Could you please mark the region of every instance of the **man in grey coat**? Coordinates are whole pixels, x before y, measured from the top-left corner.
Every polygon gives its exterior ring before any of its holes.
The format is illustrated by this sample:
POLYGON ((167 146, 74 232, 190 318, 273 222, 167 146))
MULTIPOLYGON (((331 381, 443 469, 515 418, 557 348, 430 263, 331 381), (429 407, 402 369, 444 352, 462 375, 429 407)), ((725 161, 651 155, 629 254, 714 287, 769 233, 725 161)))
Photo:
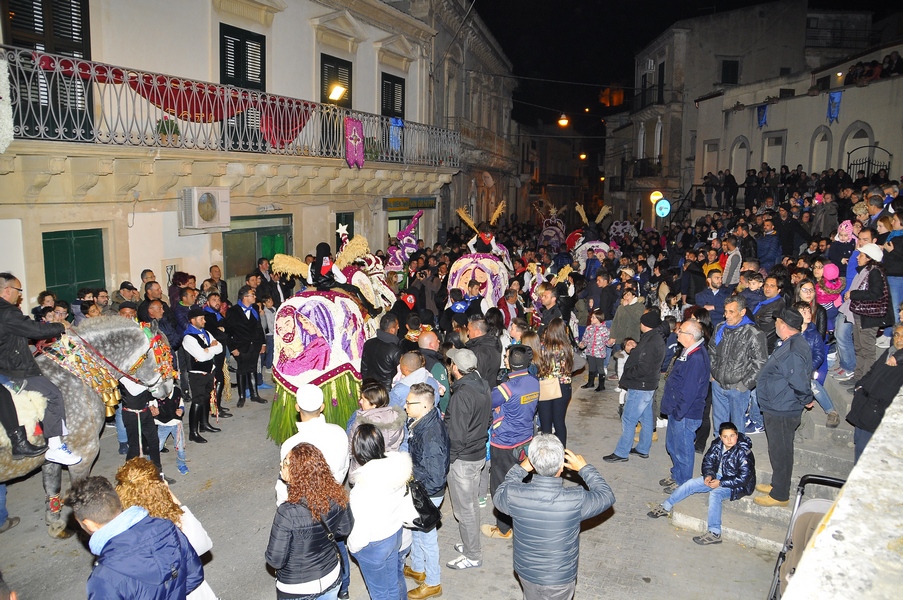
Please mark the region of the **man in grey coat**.
POLYGON ((595 516, 611 507, 615 500, 612 490, 595 468, 587 464, 583 457, 565 449, 557 437, 551 434, 542 434, 534 437, 530 445, 527 458, 520 464, 512 467, 492 498, 495 507, 512 518, 514 525, 514 568, 521 581, 525 600, 569 600, 574 597, 579 553, 579 536, 581 522, 595 516), (564 487, 560 476, 565 468, 576 471, 586 484, 588 489, 578 486, 564 487), (535 474, 529 484, 522 482, 532 470, 535 474))

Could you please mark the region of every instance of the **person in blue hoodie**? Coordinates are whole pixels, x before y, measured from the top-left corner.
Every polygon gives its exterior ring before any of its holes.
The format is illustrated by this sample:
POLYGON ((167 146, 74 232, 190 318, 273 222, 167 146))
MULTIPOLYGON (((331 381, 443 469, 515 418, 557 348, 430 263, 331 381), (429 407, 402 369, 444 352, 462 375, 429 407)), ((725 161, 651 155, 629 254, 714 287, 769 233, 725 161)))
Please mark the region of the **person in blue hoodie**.
POLYGON ((827 415, 826 428, 837 428, 840 422, 840 417, 834 406, 832 401, 823 386, 827 373, 827 350, 825 340, 816 327, 812 322, 812 313, 810 305, 806 302, 802 301, 794 303, 793 307, 799 311, 803 318, 803 328, 802 335, 809 344, 812 354, 812 390, 815 399, 827 415))
POLYGON ((79 524, 90 536, 89 547, 97 559, 87 582, 87 600, 131 600, 145 598, 160 600, 182 600, 205 580, 202 563, 186 537, 170 520, 149 517, 146 508, 134 506, 124 510, 113 485, 105 477, 93 476, 78 481, 73 484, 66 500, 79 524))

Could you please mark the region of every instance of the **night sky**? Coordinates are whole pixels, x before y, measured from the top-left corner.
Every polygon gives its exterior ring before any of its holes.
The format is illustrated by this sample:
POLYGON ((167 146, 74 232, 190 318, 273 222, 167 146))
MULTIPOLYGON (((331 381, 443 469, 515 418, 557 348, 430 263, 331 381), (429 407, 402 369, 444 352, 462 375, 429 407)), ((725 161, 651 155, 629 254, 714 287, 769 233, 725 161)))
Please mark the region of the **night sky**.
MULTIPOLYGON (((730 2, 708 0, 477 0, 475 10, 487 24, 513 64, 514 75, 598 84, 593 86, 581 86, 520 80, 514 95, 514 119, 525 124, 535 124, 539 118, 548 123, 558 120, 555 111, 565 111, 577 129, 586 134, 591 134, 607 110, 598 103, 599 92, 610 84, 632 86, 633 61, 635 54, 677 20, 711 14, 715 7, 720 11, 762 3, 757 1, 737 0, 730 2), (523 102, 549 107, 554 111, 529 106, 523 102), (590 116, 583 113, 586 106, 591 109, 590 116)), ((878 18, 888 15, 892 2, 872 0, 819 0, 809 2, 810 7, 849 10, 872 10, 878 18)))

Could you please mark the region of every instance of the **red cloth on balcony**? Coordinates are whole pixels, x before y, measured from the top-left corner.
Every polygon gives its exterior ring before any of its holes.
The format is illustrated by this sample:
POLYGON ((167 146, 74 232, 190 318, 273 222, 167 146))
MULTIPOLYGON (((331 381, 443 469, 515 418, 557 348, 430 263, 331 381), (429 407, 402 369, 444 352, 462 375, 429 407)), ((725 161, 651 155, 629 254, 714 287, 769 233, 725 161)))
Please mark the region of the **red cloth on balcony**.
POLYGON ((277 148, 283 148, 295 139, 310 117, 314 104, 296 99, 231 87, 133 71, 127 71, 121 68, 72 58, 60 58, 35 52, 38 64, 42 70, 103 84, 127 84, 150 103, 178 119, 198 123, 209 123, 223 121, 249 109, 257 109, 260 114, 260 129, 266 141, 277 148))

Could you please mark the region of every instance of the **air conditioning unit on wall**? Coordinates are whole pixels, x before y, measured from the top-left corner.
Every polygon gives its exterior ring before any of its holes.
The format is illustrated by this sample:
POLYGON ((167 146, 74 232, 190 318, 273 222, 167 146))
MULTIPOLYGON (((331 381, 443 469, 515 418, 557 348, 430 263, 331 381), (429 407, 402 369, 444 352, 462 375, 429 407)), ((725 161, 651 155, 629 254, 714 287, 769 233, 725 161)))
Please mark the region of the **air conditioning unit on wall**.
POLYGON ((221 232, 230 230, 230 187, 193 187, 183 189, 178 208, 179 218, 179 235, 184 236, 215 232, 221 232))

